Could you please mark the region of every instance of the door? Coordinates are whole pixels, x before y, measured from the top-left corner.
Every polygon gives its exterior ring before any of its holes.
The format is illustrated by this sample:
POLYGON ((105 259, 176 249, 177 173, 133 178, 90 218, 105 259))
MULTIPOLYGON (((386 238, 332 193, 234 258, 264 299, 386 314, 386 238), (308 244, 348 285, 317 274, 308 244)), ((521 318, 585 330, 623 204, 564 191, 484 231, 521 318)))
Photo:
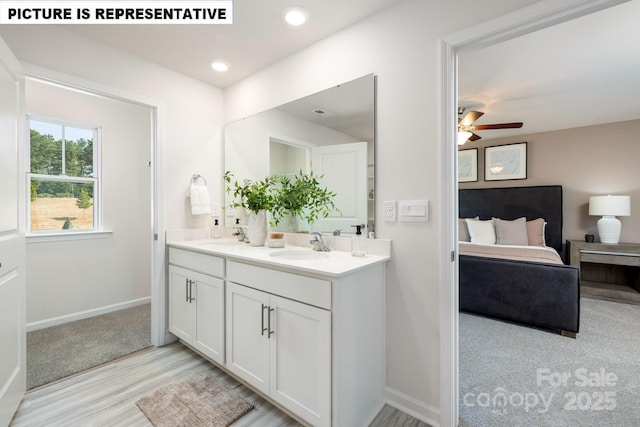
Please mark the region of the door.
POLYGON ((260 291, 233 283, 227 281, 226 294, 226 325, 227 329, 226 342, 226 365, 229 370, 265 394, 269 394, 269 295, 260 291))
POLYGON ((331 312, 277 296, 271 296, 271 307, 276 309, 270 313, 272 335, 270 341, 270 396, 283 406, 315 426, 331 426, 331 312))
POLYGON ((169 266, 169 331, 181 339, 191 343, 193 335, 193 306, 191 302, 193 287, 190 286, 189 277, 190 271, 185 269, 173 266, 169 266))
POLYGON ((328 231, 341 230, 345 232, 356 231, 351 226, 357 224, 367 224, 367 142, 362 142, 313 147, 311 155, 312 159, 312 171, 318 175, 324 175, 321 183, 336 194, 334 201, 342 213, 334 212, 327 218, 317 220, 313 230, 328 231))
POLYGON ((23 175, 23 166, 20 143, 21 128, 23 113, 23 94, 24 82, 18 62, 4 41, 0 38, 0 342, 2 346, 0 353, 0 426, 8 425, 20 403, 26 390, 26 334, 25 265, 24 206, 19 202, 25 198, 23 175))
POLYGON ((193 273, 192 277, 195 281, 194 287, 195 321, 195 347, 216 362, 224 365, 224 281, 220 279, 197 273, 193 273))

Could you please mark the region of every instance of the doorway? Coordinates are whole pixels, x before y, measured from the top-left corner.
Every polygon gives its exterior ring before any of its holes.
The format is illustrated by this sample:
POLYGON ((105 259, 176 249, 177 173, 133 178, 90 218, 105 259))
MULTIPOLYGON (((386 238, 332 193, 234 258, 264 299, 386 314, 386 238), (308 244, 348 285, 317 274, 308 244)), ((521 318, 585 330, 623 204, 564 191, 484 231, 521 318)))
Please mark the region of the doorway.
POLYGON ((442 130, 443 152, 443 159, 445 166, 444 185, 443 216, 445 223, 445 232, 443 238, 443 265, 448 265, 443 271, 440 293, 441 321, 440 347, 441 351, 441 420, 440 425, 458 425, 458 290, 457 233, 458 202, 457 197, 457 148, 456 139, 457 117, 457 54, 464 50, 487 46, 613 6, 622 2, 618 0, 591 1, 579 1, 575 0, 563 5, 547 3, 530 6, 487 23, 470 28, 445 38, 442 43, 442 56, 443 72, 442 76, 443 124, 442 130))
MULTIPOLYGON (((94 148, 94 164, 91 176, 96 182, 92 188, 97 189, 82 203, 74 194, 32 192, 26 211, 34 204, 43 202, 50 207, 64 204, 69 211, 82 205, 82 214, 66 215, 62 232, 55 230, 58 215, 51 212, 50 232, 32 232, 27 238, 27 322, 29 335, 49 338, 63 326, 73 325, 83 331, 87 326, 94 331, 86 335, 105 336, 117 328, 122 332, 114 336, 131 335, 143 321, 141 332, 147 336, 129 348, 131 352, 151 344, 151 314, 154 277, 154 194, 155 110, 151 107, 31 76, 27 78, 25 107, 28 115, 43 121, 80 124, 95 129, 95 136, 91 143, 94 148), (93 230, 83 230, 81 222, 87 211, 94 211, 93 230), (37 333, 41 331, 51 331, 50 335, 37 333), (87 210, 83 203, 94 207, 87 210)), ((118 348, 118 339, 106 339, 93 345, 102 347, 97 353, 114 358, 126 354, 126 340, 120 342, 125 353, 118 348)), ((80 336, 82 332, 61 333, 58 343, 80 336)), ((38 346, 32 341, 27 347, 27 355, 38 346)), ((75 350, 89 358, 90 349, 75 350)), ((81 359, 79 369, 90 367, 81 359)), ((68 344, 86 345, 72 339, 68 344)), ((32 128, 31 135, 44 136, 32 128)), ((103 358, 96 358, 98 364, 108 361, 103 358)), ((31 387, 42 383, 30 382, 31 387)), ((58 141, 52 134, 49 140, 58 141)))

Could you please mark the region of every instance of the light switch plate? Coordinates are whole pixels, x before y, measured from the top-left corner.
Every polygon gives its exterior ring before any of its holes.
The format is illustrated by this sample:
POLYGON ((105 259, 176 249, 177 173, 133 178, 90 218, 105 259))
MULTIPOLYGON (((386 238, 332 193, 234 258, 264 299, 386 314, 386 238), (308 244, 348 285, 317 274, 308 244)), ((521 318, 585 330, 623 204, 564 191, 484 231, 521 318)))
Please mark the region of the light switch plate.
POLYGON ((396 201, 384 201, 384 211, 383 213, 385 222, 395 222, 396 220, 396 201))
POLYGON ((417 222, 429 222, 429 200, 403 200, 398 202, 398 221, 417 222))

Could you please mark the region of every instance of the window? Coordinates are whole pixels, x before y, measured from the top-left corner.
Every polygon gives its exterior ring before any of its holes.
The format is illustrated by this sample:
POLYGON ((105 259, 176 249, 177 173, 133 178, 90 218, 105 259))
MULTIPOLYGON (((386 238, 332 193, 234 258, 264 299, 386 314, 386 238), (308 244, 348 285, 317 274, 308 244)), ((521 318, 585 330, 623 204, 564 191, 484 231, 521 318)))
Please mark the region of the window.
POLYGON ((28 203, 28 230, 31 235, 45 233, 49 234, 54 233, 67 234, 71 231, 99 231, 102 225, 99 216, 99 183, 98 162, 99 144, 97 128, 29 118, 30 135, 28 160, 29 164, 28 182, 30 189, 30 199, 28 203))

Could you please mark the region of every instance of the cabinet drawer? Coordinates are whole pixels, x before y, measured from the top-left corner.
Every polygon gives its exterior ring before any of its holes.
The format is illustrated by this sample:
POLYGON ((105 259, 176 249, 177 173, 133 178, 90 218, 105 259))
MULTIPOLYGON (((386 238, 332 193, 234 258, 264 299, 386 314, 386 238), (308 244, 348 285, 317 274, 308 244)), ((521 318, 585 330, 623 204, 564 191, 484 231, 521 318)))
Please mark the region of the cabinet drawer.
POLYGON ((218 277, 224 277, 224 258, 211 255, 203 254, 170 247, 169 250, 169 263, 173 265, 180 266, 191 270, 218 277))
POLYGON ((640 256, 634 254, 595 252, 582 251, 581 256, 581 261, 584 262, 631 266, 640 266, 640 256))
POLYGON ((227 262, 227 280, 239 284, 247 286, 287 298, 330 310, 331 308, 331 281, 294 274, 242 263, 231 260, 227 262))

